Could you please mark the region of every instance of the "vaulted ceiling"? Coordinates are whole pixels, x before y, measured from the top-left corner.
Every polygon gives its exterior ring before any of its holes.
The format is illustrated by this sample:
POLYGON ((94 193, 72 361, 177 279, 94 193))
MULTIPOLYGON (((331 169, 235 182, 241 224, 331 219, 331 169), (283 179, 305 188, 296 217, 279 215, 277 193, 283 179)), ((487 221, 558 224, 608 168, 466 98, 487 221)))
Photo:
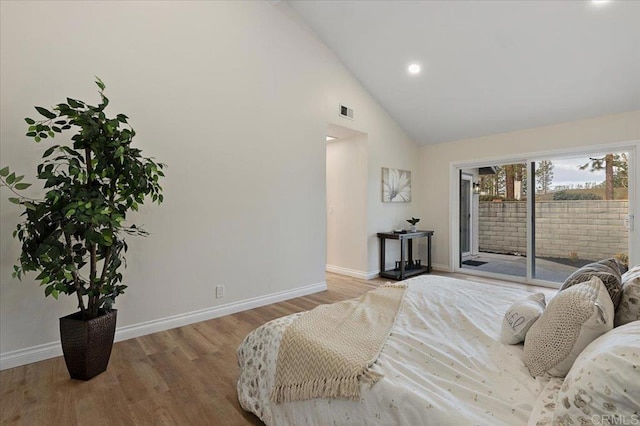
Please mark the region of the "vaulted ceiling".
POLYGON ((364 86, 418 144, 424 145, 499 133, 632 110, 640 109, 640 1, 613 0, 608 2, 547 0, 453 1, 299 1, 289 0, 291 5, 364 86), (422 72, 411 76, 406 69, 412 62, 421 65, 422 72))

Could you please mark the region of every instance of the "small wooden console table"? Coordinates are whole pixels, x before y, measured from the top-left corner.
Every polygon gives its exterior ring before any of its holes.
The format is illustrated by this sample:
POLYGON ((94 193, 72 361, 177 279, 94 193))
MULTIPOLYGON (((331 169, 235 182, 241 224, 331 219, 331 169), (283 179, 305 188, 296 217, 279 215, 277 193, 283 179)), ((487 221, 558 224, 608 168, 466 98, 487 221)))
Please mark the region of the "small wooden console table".
POLYGON ((431 238, 435 231, 417 231, 404 233, 394 232, 386 232, 376 234, 380 239, 380 271, 379 276, 397 280, 403 280, 409 277, 427 272, 431 272, 431 238), (385 245, 386 239, 392 239, 399 240, 400 244, 400 262, 396 269, 385 270, 385 253, 386 249, 385 245), (415 264, 413 258, 413 239, 426 237, 428 241, 427 250, 427 265, 415 264), (405 239, 407 243, 408 258, 405 262, 405 239))

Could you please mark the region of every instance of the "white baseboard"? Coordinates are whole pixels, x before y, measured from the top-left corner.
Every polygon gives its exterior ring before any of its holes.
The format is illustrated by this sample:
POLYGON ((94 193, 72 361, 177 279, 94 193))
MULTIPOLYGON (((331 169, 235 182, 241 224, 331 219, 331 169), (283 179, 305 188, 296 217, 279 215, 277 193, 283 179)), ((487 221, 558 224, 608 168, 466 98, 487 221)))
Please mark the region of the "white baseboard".
MULTIPOLYGON (((432 268, 434 271, 445 272, 452 272, 448 265, 438 264, 432 264, 432 268)), ((374 278, 379 277, 379 271, 372 271, 367 274, 367 278, 365 279, 369 280, 374 278)))
POLYGON ((327 286, 326 282, 322 282, 290 290, 279 292, 214 307, 146 322, 123 327, 116 331, 115 341, 120 341, 174 328, 223 316, 290 299, 326 290, 327 286))
POLYGON ((441 272, 453 272, 452 267, 451 269, 449 265, 441 264, 432 264, 432 269, 441 272))
MULTIPOLYGON (((333 265, 326 264, 326 271, 339 274, 367 280, 370 279, 370 273, 365 272, 337 266, 333 265)), ((377 271, 375 274, 377 275, 377 271)))
POLYGON ((377 271, 369 271, 366 276, 366 279, 369 280, 379 277, 379 270, 375 270, 377 271))
MULTIPOLYGON (((366 272, 354 270, 350 269, 327 264, 326 267, 326 271, 330 272, 362 279, 369 280, 379 277, 379 270, 366 272)), ((447 265, 441 264, 432 264, 432 269, 436 271, 443 272, 452 272, 451 268, 447 265)))
POLYGON ((60 341, 56 341, 48 343, 8 352, 0 354, 0 370, 8 369, 56 357, 62 355, 62 350, 60 341))
MULTIPOLYGON (((316 293, 327 289, 326 281, 321 283, 313 284, 291 290, 279 292, 213 307, 132 325, 121 327, 116 330, 115 341, 121 341, 215 318, 294 298, 316 293)), ((8 352, 0 354, 0 371, 63 355, 60 341, 48 343, 8 352)))

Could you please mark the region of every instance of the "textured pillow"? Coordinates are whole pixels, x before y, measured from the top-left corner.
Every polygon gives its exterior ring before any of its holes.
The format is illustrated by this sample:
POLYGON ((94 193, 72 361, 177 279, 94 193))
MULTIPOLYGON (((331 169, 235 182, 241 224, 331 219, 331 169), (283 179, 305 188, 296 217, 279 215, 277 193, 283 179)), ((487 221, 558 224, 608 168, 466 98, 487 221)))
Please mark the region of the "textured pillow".
POLYGON ((545 301, 545 297, 543 293, 536 293, 522 300, 516 301, 507 311, 502 322, 500 342, 507 344, 517 344, 524 341, 526 333, 533 324, 540 316, 543 312, 546 305, 545 301))
POLYGON ((567 289, 574 285, 587 281, 593 276, 597 276, 605 286, 611 298, 615 309, 618 305, 620 300, 622 288, 620 264, 615 258, 610 258, 586 265, 578 269, 567 278, 559 291, 567 289))
POLYGON ((539 376, 546 372, 553 376, 562 377, 569 371, 574 361, 583 349, 593 340, 613 328, 614 314, 613 304, 605 287, 599 278, 594 276, 589 281, 575 285, 559 293, 552 299, 539 319, 535 322, 526 335, 523 354, 523 361, 533 376, 539 376))
POLYGON ((617 327, 633 321, 640 320, 640 265, 636 265, 622 276, 622 285, 623 283, 621 298, 615 314, 615 326, 617 327))
POLYGON ((554 414, 554 424, 574 424, 578 425, 591 424, 601 425, 610 424, 640 424, 640 322, 634 322, 614 329, 595 340, 580 354, 564 381, 559 393, 554 414))

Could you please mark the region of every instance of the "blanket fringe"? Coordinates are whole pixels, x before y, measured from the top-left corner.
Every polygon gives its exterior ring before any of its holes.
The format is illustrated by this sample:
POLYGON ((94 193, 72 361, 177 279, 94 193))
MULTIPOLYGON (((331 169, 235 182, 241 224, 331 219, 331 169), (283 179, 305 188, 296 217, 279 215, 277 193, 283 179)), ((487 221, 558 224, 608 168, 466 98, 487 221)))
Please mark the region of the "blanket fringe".
POLYGON ((406 283, 396 283, 386 282, 379 287, 384 288, 392 288, 405 289, 408 287, 406 283))
POLYGON ((358 298, 319 307, 300 317, 287 328, 280 343, 273 387, 270 396, 271 401, 278 403, 321 398, 334 398, 359 399, 362 383, 373 385, 384 376, 371 370, 387 340, 394 325, 404 301, 405 290, 409 287, 404 283, 388 283, 379 288, 367 293, 358 298), (328 321, 332 321, 335 316, 341 319, 340 328, 324 326, 328 321), (318 350, 319 342, 323 342, 330 350, 318 350), (355 345, 349 344, 351 340, 361 342, 355 345))
POLYGON ((360 385, 361 381, 371 385, 375 383, 384 376, 367 368, 360 374, 356 376, 333 379, 318 379, 307 382, 280 386, 274 388, 269 398, 274 402, 279 403, 306 400, 317 398, 343 398, 356 400, 360 398, 360 385))

